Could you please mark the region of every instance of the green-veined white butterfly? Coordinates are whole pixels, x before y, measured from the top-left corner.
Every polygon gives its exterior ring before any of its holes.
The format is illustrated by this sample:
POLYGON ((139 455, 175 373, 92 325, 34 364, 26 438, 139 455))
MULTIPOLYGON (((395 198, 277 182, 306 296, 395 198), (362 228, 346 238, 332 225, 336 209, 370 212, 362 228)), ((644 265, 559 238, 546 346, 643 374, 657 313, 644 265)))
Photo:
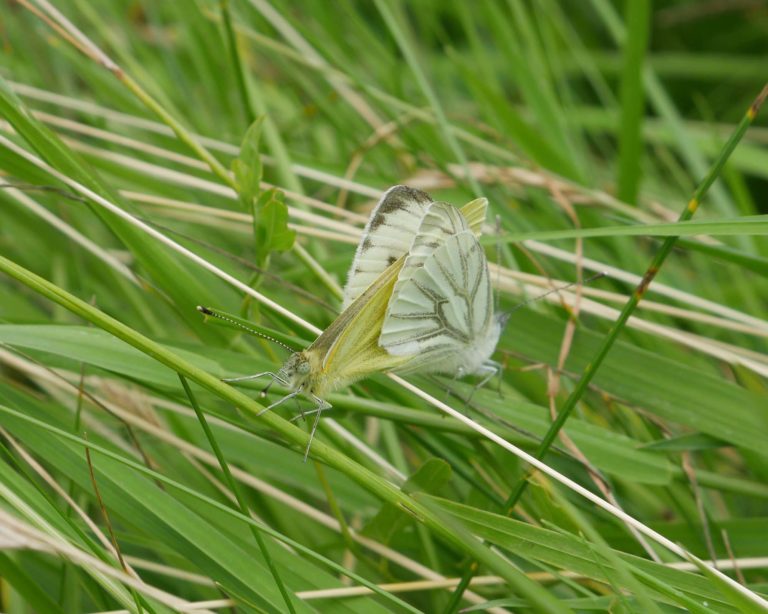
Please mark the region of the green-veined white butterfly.
MULTIPOLYGON (((424 192, 405 186, 394 186, 385 193, 372 213, 358 246, 345 289, 343 311, 309 347, 290 356, 273 378, 292 391, 268 407, 263 412, 303 393, 318 403, 313 435, 321 412, 331 407, 325 398, 328 393, 377 372, 438 373, 460 377, 467 374, 485 374, 487 379, 499 370, 491 358, 506 320, 506 314, 494 314, 492 293, 486 257, 478 241, 487 208, 487 199, 477 199, 458 209, 446 203, 435 202, 424 192)), ((251 379, 265 374, 238 379, 251 379)))

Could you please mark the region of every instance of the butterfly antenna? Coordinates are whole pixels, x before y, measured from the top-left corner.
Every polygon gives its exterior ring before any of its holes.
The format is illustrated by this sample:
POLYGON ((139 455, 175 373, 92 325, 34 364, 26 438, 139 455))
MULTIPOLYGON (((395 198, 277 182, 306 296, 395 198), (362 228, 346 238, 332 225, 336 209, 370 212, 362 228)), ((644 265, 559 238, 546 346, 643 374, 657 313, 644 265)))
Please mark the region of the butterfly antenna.
MULTIPOLYGON (((537 296, 533 297, 522 302, 517 305, 510 310, 507 315, 529 304, 544 298, 552 294, 565 290, 574 286, 579 285, 579 282, 572 282, 560 287, 554 288, 537 296)), ((599 279, 607 276, 607 272, 600 272, 590 277, 582 282, 583 286, 599 279)))
POLYGON ((265 334, 238 321, 203 306, 197 306, 198 311, 207 316, 213 317, 226 322, 250 333, 280 346, 292 353, 297 351, 295 349, 280 341, 275 338, 265 334))

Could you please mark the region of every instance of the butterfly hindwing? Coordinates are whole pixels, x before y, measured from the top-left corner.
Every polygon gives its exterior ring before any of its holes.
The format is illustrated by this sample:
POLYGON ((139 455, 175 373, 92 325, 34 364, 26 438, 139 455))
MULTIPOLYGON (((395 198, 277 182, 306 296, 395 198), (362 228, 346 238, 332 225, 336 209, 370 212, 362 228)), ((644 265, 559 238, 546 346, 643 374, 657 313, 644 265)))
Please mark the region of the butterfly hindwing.
POLYGON ((413 370, 441 372, 455 371, 463 360, 473 362, 471 354, 481 345, 484 352, 487 345, 486 340, 494 334, 492 294, 486 258, 478 241, 471 230, 464 230, 444 240, 400 288, 390 301, 378 343, 392 355, 418 355, 419 359, 413 370))
POLYGON ((438 202, 433 202, 428 207, 420 223, 407 255, 404 266, 399 274, 397 283, 393 293, 393 298, 398 295, 400 290, 416 271, 420 269, 437 248, 445 243, 448 238, 468 229, 467 221, 458 209, 446 203, 438 202))

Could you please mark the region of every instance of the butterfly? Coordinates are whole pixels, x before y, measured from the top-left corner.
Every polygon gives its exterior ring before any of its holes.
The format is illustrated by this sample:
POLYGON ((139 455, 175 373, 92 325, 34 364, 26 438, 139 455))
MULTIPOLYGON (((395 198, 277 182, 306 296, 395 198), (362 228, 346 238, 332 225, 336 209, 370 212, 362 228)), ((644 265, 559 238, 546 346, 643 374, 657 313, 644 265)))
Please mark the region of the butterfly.
MULTIPOLYGON (((277 373, 267 373, 291 392, 262 411, 267 411, 299 395, 306 395, 316 403, 316 416, 310 436, 310 443, 322 412, 332 407, 325 399, 327 394, 377 372, 448 374, 457 377, 472 374, 485 375, 483 383, 498 372, 498 364, 490 359, 506 321, 507 314, 494 314, 493 298, 486 257, 478 240, 487 210, 487 199, 477 199, 458 209, 447 203, 435 201, 425 192, 399 184, 387 190, 373 211, 358 245, 345 288, 342 312, 310 346, 291 355, 277 373)), ((265 374, 236 379, 251 379, 265 374)))

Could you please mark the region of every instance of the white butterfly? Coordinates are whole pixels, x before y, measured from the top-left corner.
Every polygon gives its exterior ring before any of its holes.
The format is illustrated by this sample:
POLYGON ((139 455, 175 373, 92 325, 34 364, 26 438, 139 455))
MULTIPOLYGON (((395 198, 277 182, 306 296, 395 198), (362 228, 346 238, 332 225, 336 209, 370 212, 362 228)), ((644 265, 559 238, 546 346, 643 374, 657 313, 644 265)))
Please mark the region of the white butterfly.
POLYGON ((264 411, 300 394, 306 394, 318 404, 313 434, 321 411, 331 407, 324 398, 330 392, 376 372, 439 373, 460 377, 467 374, 486 375, 480 385, 498 372, 498 365, 490 359, 507 318, 506 314, 494 314, 487 260, 478 240, 487 207, 487 199, 477 199, 458 209, 446 203, 435 202, 424 192, 405 186, 394 186, 385 193, 369 219, 356 252, 345 289, 343 311, 309 347, 291 355, 278 372, 269 374, 292 391, 264 411))

